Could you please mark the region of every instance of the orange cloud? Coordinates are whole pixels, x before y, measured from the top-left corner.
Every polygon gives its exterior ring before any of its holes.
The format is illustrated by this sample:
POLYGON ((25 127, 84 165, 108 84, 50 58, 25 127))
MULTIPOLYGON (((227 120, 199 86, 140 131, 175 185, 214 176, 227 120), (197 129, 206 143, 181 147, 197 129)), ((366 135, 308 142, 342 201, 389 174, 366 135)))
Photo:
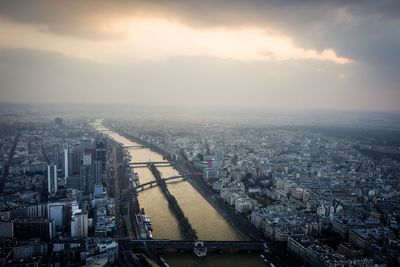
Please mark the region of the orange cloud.
POLYGON ((0 37, 0 45, 14 46, 55 51, 78 57, 88 58, 99 61, 114 62, 141 60, 158 60, 175 56, 207 56, 247 62, 262 61, 309 60, 314 60, 332 62, 338 64, 346 64, 352 61, 347 58, 339 55, 332 49, 327 49, 320 51, 304 48, 297 44, 290 38, 272 29, 267 29, 253 26, 232 28, 223 27, 194 28, 175 21, 151 17, 134 17, 132 18, 122 18, 109 19, 98 22, 98 29, 110 35, 125 36, 121 38, 101 40, 84 39, 58 35, 38 29, 33 26, 1 22, 0 27, 1 32, 10 32, 0 37))

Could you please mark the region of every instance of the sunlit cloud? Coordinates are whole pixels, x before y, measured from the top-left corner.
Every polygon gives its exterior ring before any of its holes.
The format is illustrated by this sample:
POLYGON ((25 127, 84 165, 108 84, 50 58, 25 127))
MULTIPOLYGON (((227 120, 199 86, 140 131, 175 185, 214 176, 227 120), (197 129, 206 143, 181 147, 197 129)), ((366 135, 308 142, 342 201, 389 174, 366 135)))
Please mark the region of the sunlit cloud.
POLYGON ((132 48, 141 48, 141 55, 148 56, 164 57, 177 55, 194 56, 211 56, 225 59, 229 59, 243 61, 272 61, 295 60, 316 60, 329 61, 340 64, 346 64, 351 62, 351 60, 337 55, 333 49, 327 49, 322 51, 318 51, 313 49, 306 49, 296 45, 291 39, 270 29, 266 29, 254 27, 232 28, 223 27, 207 28, 193 28, 174 22, 158 19, 142 19, 133 21, 130 25, 132 48), (149 46, 153 48, 150 53, 146 55, 146 50, 149 46))
POLYGON ((0 39, 0 44, 10 46, 14 44, 28 48, 41 49, 65 53, 73 56, 88 58, 99 61, 114 62, 127 62, 137 60, 158 60, 176 56, 204 56, 248 62, 261 61, 312 60, 332 62, 338 64, 346 64, 352 61, 347 58, 339 55, 332 49, 318 50, 304 48, 294 42, 291 38, 272 29, 253 27, 237 27, 233 28, 223 27, 193 28, 175 21, 158 18, 123 18, 109 19, 98 22, 98 30, 109 35, 114 35, 122 38, 100 40, 84 39, 75 38, 53 34, 32 26, 4 23, 0 23, 0 29, 13 32, 0 39))

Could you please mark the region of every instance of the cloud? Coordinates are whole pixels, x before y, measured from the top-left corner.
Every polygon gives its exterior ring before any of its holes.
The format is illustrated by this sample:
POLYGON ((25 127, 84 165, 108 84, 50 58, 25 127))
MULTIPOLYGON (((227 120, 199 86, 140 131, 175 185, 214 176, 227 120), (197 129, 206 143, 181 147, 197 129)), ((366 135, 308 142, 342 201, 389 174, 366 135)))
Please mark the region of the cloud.
POLYGON ((278 63, 272 62, 245 62, 217 59, 213 57, 177 57, 156 62, 148 61, 120 65, 99 63, 87 60, 72 58, 61 54, 22 49, 0 49, 0 78, 2 82, 0 97, 2 101, 102 103, 159 104, 198 106, 202 105, 219 107, 296 108, 355 109, 399 109, 400 92, 394 91, 379 92, 365 84, 351 69, 351 64, 343 66, 322 61, 301 60, 294 64, 288 60, 278 63), (344 83, 338 79, 337 75, 343 68, 355 78, 344 83), (324 69, 324 72, 316 72, 315 69, 324 69))
POLYGON ((394 0, 383 0, 379 1, 371 0, 362 1, 352 0, 346 1, 292 0, 288 1, 268 0, 250 0, 246 1, 228 0, 181 1, 177 0, 165 1, 151 0, 147 1, 131 0, 99 0, 95 2, 86 0, 71 0, 67 1, 51 0, 38 0, 32 1, 15 0, 11 1, 0 1, 0 17, 6 20, 35 25, 41 30, 56 34, 84 38, 103 40, 112 40, 130 38, 119 26, 136 17, 155 18, 160 18, 192 28, 213 28, 217 27, 232 28, 244 27, 273 29, 285 36, 289 36, 296 41, 296 46, 321 51, 331 47, 337 54, 355 61, 363 61, 369 64, 384 61, 396 66, 400 55, 392 56, 384 48, 390 41, 395 47, 400 45, 400 1, 394 0))
POLYGON ((52 32, 63 34, 73 34, 85 36, 94 36, 89 34, 91 31, 94 35, 105 36, 110 32, 98 25, 99 21, 136 16, 162 17, 172 20, 177 20, 183 24, 200 27, 231 26, 272 26, 288 30, 293 29, 301 29, 313 32, 325 22, 342 21, 349 22, 360 17, 374 17, 382 21, 392 20, 399 21, 400 5, 399 1, 393 0, 387 0, 377 1, 373 0, 359 1, 355 0, 345 1, 294 0, 288 1, 268 0, 250 0, 246 1, 230 0, 221 0, 187 1, 175 0, 168 1, 154 0, 145 1, 137 0, 116 0, 112 1, 98 0, 94 3, 88 0, 72 0, 68 1, 54 0, 36 0, 32 1, 15 0, 11 1, 0 1, 0 16, 17 22, 41 25, 45 29, 52 32))
MULTIPOLYGON (((318 80, 319 91, 312 92, 317 95, 326 88, 336 91, 335 86, 344 86, 349 95, 354 92, 360 100, 364 99, 359 90, 366 90, 365 103, 355 103, 359 106, 373 105, 371 94, 376 94, 380 106, 384 106, 385 98, 393 108, 393 99, 398 100, 396 92, 400 90, 400 77, 398 73, 400 66, 400 0, 333 1, 307 0, 302 1, 258 0, 241 1, 237 0, 170 1, 100 0, 95 1, 81 0, 60 1, 56 0, 0 1, 0 46, 27 48, 51 51, 77 57, 92 59, 101 62, 136 63, 140 60, 150 61, 156 59, 161 62, 180 56, 187 58, 192 57, 197 60, 205 56, 242 64, 252 64, 259 67, 263 73, 275 73, 266 80, 261 74, 258 81, 246 81, 258 88, 280 77, 275 88, 286 88, 297 85, 291 82, 286 84, 283 77, 286 69, 290 80, 295 74, 294 66, 315 63, 314 69, 324 69, 313 76, 298 70, 304 77, 296 77, 302 89, 317 86, 301 79, 318 80), (352 78, 341 81, 337 74, 343 73, 352 78)), ((221 85, 230 86, 240 91, 236 86, 218 80, 221 85)), ((162 77, 169 72, 159 71, 158 75, 162 77)), ((231 75, 248 75, 238 71, 231 75)), ((329 95, 333 100, 336 95, 329 95)))
MULTIPOLYGON (((143 18, 139 18, 125 23, 126 31, 130 33, 131 39, 127 41, 126 46, 127 50, 131 51, 130 56, 137 58, 151 59, 167 58, 173 56, 210 56, 225 59, 229 59, 243 61, 265 61, 308 60, 328 61, 339 64, 346 64, 352 62, 348 58, 337 55, 333 49, 326 49, 322 51, 303 48, 296 44, 292 39, 277 32, 272 29, 261 28, 253 26, 249 26, 236 28, 222 27, 195 28, 183 25, 178 22, 163 19, 143 18)), ((126 52, 125 56, 130 53, 126 52)))
POLYGON ((327 61, 339 64, 346 64, 352 61, 347 58, 339 55, 332 49, 325 49, 321 51, 301 47, 290 38, 271 29, 249 26, 236 28, 222 27, 194 28, 177 22, 164 19, 135 17, 127 19, 111 21, 102 25, 103 27, 125 35, 125 39, 105 40, 101 41, 92 39, 70 38, 37 30, 34 26, 0 22, 0 30, 4 33, 0 38, 0 44, 13 47, 32 48, 59 52, 79 57, 92 59, 97 61, 112 62, 116 63, 139 60, 157 60, 177 56, 206 56, 243 61, 265 61, 308 60, 327 61))

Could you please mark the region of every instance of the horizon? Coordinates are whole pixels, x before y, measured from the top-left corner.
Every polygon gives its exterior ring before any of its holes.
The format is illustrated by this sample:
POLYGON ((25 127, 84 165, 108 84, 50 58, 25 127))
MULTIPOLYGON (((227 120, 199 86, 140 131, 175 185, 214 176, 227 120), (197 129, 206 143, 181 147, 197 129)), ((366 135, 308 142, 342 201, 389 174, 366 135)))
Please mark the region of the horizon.
POLYGON ((137 107, 142 108, 156 108, 154 109, 170 108, 178 110, 186 110, 188 109, 196 111, 202 110, 206 112, 210 112, 214 110, 227 111, 231 111, 235 110, 239 113, 255 112, 277 111, 288 112, 294 112, 298 111, 303 112, 320 112, 318 111, 338 113, 344 112, 355 113, 400 113, 400 109, 364 109, 350 108, 346 109, 323 107, 287 107, 265 106, 241 106, 238 110, 237 105, 224 106, 218 105, 200 105, 168 104, 155 104, 147 103, 121 102, 117 103, 99 102, 83 102, 43 101, 0 101, 0 105, 30 105, 39 107, 41 105, 54 106, 71 106, 94 107, 98 106, 113 107, 117 108, 122 107, 128 107, 133 108, 137 107))
POLYGON ((0 114, 4 122, 14 121, 18 122, 37 121, 49 122, 58 116, 68 121, 80 120, 84 123, 98 119, 114 120, 118 121, 123 120, 129 122, 139 122, 152 121, 158 124, 162 128, 167 123, 186 125, 204 125, 216 123, 222 125, 234 125, 247 127, 307 127, 311 128, 316 127, 338 129, 363 129, 367 131, 393 131, 397 133, 400 129, 400 117, 398 111, 344 110, 312 109, 252 108, 246 108, 238 109, 234 107, 187 107, 167 105, 150 105, 142 104, 138 105, 126 104, 102 104, 94 103, 90 104, 74 103, 8 103, 0 102, 0 114))

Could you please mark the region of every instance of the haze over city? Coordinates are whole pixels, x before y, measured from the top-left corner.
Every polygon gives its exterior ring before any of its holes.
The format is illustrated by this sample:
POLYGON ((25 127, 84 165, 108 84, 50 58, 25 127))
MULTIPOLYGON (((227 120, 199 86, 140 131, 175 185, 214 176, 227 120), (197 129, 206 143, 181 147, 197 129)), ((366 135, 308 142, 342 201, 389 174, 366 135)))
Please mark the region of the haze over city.
POLYGON ((1 85, 0 98, 2 102, 32 102, 115 103, 154 105, 264 108, 374 110, 399 110, 400 96, 399 82, 400 8, 398 1, 261 1, 98 1, 17 1, 0 1, 0 75, 1 85))
POLYGON ((400 0, 287 0, 145 0, 0 0, 0 267, 50 266, 225 267, 399 267, 400 262, 400 0))

